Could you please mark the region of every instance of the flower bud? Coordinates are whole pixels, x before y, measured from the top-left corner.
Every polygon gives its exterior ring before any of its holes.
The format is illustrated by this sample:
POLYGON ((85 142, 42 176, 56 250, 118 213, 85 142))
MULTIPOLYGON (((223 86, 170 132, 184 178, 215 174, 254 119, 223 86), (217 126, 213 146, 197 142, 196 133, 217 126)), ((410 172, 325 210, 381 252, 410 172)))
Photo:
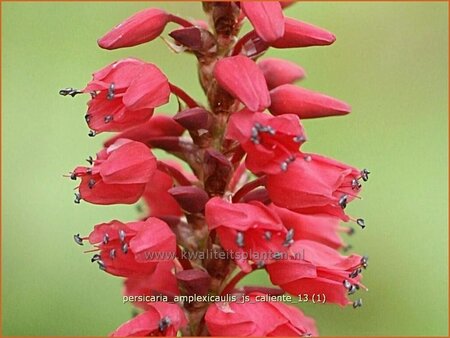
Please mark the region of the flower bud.
POLYGON ((154 8, 150 8, 139 12, 130 17, 115 27, 101 38, 98 40, 98 44, 101 48, 108 49, 114 49, 135 46, 153 40, 159 36, 163 31, 170 18, 166 12, 162 10, 154 8))
POLYGON ((208 200, 208 196, 205 191, 197 187, 193 186, 178 186, 170 189, 168 191, 174 198, 183 209, 191 213, 197 213, 203 211, 206 204, 208 200))
POLYGON ((203 108, 197 107, 195 108, 187 109, 182 111, 178 113, 174 116, 174 120, 187 129, 190 130, 208 129, 212 123, 212 119, 210 113, 203 108))
POLYGON ((322 117, 348 114, 351 110, 350 106, 344 102, 326 95, 299 87, 289 84, 285 84, 270 91, 272 105, 268 108, 273 115, 290 114, 297 114, 301 119, 316 118, 322 117))

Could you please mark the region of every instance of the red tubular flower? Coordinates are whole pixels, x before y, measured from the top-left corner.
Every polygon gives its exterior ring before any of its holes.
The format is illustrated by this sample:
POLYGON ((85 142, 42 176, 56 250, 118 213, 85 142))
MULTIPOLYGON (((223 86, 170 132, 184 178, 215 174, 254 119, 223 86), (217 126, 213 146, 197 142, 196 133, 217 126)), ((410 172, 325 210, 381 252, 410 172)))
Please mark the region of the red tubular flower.
POLYGON ((168 102, 170 91, 169 83, 166 77, 155 65, 141 61, 136 59, 128 58, 116 62, 104 68, 93 74, 93 79, 82 92, 91 93, 92 98, 88 103, 88 110, 86 116, 86 120, 91 129, 98 133, 104 131, 120 131, 142 123, 148 120, 153 115, 153 109, 168 102))
POLYGON ((152 140, 157 139, 162 137, 173 136, 181 136, 185 130, 172 118, 167 116, 161 115, 157 115, 159 116, 154 116, 148 121, 138 125, 125 130, 104 142, 104 146, 107 147, 114 143, 117 139, 124 138, 143 143, 148 145, 152 140))
POLYGON ((291 18, 285 18, 285 32, 283 36, 270 44, 272 47, 279 48, 291 48, 315 46, 328 45, 332 44, 336 39, 333 34, 323 29, 304 22, 299 21, 291 18))
POLYGON ((242 203, 229 203, 220 198, 216 197, 209 200, 206 206, 205 214, 207 223, 210 230, 216 229, 222 246, 227 250, 232 252, 237 263, 241 269, 245 272, 251 271, 249 260, 256 262, 261 265, 271 261, 276 258, 279 253, 284 252, 291 243, 292 232, 288 232, 277 215, 271 210, 260 202, 242 203))
POLYGON ((285 84, 271 90, 270 94, 271 98, 271 106, 268 108, 273 115, 290 114, 297 114, 301 119, 316 118, 322 117, 348 114, 351 110, 350 106, 344 102, 317 92, 309 90, 289 84, 285 84))
POLYGON ((270 106, 270 97, 265 79, 263 74, 254 61, 242 55, 238 55, 238 56, 223 58, 216 63, 214 70, 214 76, 220 85, 222 87, 234 97, 241 101, 250 111, 262 111, 270 106))
POLYGON ((163 31, 170 18, 169 14, 162 10, 154 8, 150 8, 139 12, 130 17, 115 27, 101 38, 98 40, 98 44, 101 48, 108 49, 114 49, 138 45, 153 40, 159 36, 163 31))
POLYGON ((95 226, 89 237, 89 242, 97 247, 101 252, 95 255, 92 260, 98 262, 100 268, 111 274, 124 277, 141 276, 147 276, 153 273, 160 261, 171 261, 174 259, 176 246, 174 233, 170 229, 167 224, 156 218, 151 217, 144 221, 124 223, 115 220, 108 223, 102 223, 95 226))
POLYGON ((321 243, 335 249, 341 248, 344 244, 338 233, 340 219, 337 217, 324 214, 304 214, 292 211, 288 209, 278 207, 271 203, 270 208, 275 211, 282 221, 284 225, 288 228, 294 229, 294 240, 298 240, 302 239, 314 241, 321 243))
POLYGON ((265 77, 268 88, 271 89, 280 86, 284 84, 289 84, 294 82, 305 77, 305 72, 303 68, 292 62, 286 60, 273 58, 267 58, 258 62, 259 69, 261 69, 265 77))
POLYGON ((256 301, 257 297, 263 296, 262 293, 253 292, 248 295, 250 302, 215 303, 209 306, 205 318, 209 333, 213 336, 257 336, 261 337, 266 336, 272 337, 279 336, 300 336, 317 335, 317 330, 315 326, 314 320, 304 315, 298 308, 277 302, 268 302, 256 301))
POLYGON ((282 37, 285 29, 284 17, 281 6, 279 2, 271 1, 260 2, 252 1, 241 1, 240 5, 243 11, 250 21, 258 35, 266 42, 272 42, 282 37))
POLYGON ((354 199, 360 188, 360 184, 358 180, 361 178, 361 172, 354 168, 336 161, 332 159, 313 154, 309 155, 305 154, 303 158, 299 157, 289 165, 288 171, 275 175, 269 175, 267 178, 266 187, 272 201, 278 206, 301 212, 310 213, 327 213, 332 215, 339 216, 342 220, 346 221, 350 218, 344 214, 343 210, 350 201, 354 199))
POLYGON ((75 201, 77 203, 82 199, 94 204, 131 204, 136 202, 140 198, 144 191, 146 185, 153 175, 156 169, 156 160, 151 151, 142 143, 124 139, 119 139, 115 143, 99 152, 91 168, 85 167, 77 167, 72 174, 73 180, 81 176, 81 183, 79 187, 79 192, 75 201))
POLYGON ((247 168, 255 173, 259 173, 276 174, 287 169, 288 165, 292 162, 298 152, 299 146, 306 140, 306 136, 297 116, 293 115, 286 115, 275 117, 262 113, 253 113, 245 110, 232 114, 229 122, 226 137, 238 141, 247 154, 246 163, 247 168))
POLYGON ((126 322, 113 332, 110 336, 115 337, 142 336, 176 336, 178 330, 187 324, 187 319, 183 311, 178 304, 173 304, 162 302, 157 302, 150 304, 147 311, 126 322))
POLYGON ((308 295, 309 300, 314 295, 325 295, 325 301, 328 303, 335 303, 343 306, 351 304, 347 296, 354 293, 361 287, 364 287, 360 284, 361 274, 361 267, 367 267, 367 257, 362 257, 358 255, 342 256, 335 250, 319 243, 306 240, 298 240, 290 247, 291 258, 274 262, 266 267, 271 279, 272 283, 281 287, 286 291, 294 295, 308 295))

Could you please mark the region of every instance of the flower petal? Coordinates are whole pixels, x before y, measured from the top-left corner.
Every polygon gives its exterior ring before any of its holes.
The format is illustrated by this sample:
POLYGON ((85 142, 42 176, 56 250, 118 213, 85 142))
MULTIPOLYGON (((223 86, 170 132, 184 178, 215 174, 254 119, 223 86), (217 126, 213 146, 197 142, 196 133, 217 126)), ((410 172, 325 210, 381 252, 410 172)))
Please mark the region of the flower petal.
POLYGON ((270 105, 270 97, 263 73, 251 59, 241 55, 231 57, 227 57, 220 60, 216 63, 214 70, 214 75, 220 85, 234 97, 238 99, 252 111, 262 111, 270 105))

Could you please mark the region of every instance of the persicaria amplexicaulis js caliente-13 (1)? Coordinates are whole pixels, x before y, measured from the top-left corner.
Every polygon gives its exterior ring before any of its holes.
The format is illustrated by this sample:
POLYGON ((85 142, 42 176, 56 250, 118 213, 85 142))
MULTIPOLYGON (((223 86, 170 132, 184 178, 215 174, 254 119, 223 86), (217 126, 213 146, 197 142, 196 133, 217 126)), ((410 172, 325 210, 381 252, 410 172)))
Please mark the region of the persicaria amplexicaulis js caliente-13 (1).
POLYGON ((128 223, 114 220, 96 225, 88 236, 74 235, 76 244, 93 246, 91 261, 103 271, 124 278, 124 294, 139 309, 139 313, 112 332, 112 336, 186 335, 239 336, 305 336, 318 334, 314 320, 304 315, 297 306, 277 301, 280 295, 291 295, 300 302, 312 300, 359 308, 363 301, 354 294, 367 288, 361 283, 361 273, 367 266, 369 258, 357 254, 343 255, 349 248, 339 236, 343 233, 353 234, 355 227, 340 225, 343 221, 365 228, 364 219, 345 214, 346 205, 358 197, 362 183, 368 180, 369 170, 355 168, 330 158, 300 150, 307 137, 301 122, 306 119, 349 114, 350 106, 343 101, 292 84, 306 76, 304 70, 294 62, 273 58, 261 58, 269 48, 283 49, 331 45, 336 37, 322 28, 285 16, 283 10, 290 2, 247 2, 206 2, 202 5, 208 21, 189 21, 160 9, 150 8, 137 13, 115 27, 98 40, 98 46, 109 50, 135 46, 157 39, 168 26, 176 25, 164 40, 173 52, 192 54, 198 61, 198 77, 208 105, 202 105, 189 94, 189 88, 181 88, 169 80, 156 64, 133 58, 121 59, 97 71, 83 90, 68 88, 60 90, 61 96, 87 94, 90 98, 85 119, 90 129, 89 137, 105 132, 116 132, 96 155, 88 158, 88 165, 76 167, 68 176, 80 182, 74 200, 102 205, 135 203, 142 199, 148 207, 141 219, 128 223), (256 270, 265 270, 274 286, 238 286, 239 280, 256 270), (167 103, 171 94, 178 99, 179 109, 171 114, 154 113, 156 109, 167 103), (172 159, 157 159, 152 149, 161 149, 171 155, 172 159), (249 32, 240 35, 240 28, 247 19, 252 24, 249 32))

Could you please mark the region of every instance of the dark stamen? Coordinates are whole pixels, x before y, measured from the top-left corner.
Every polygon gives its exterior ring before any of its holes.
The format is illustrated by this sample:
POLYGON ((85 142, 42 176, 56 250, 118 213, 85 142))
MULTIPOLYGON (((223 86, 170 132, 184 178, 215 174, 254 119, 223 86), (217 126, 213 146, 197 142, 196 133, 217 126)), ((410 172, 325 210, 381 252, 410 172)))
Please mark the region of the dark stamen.
POLYGON ((72 172, 70 176, 70 177, 72 180, 76 180, 77 178, 76 174, 73 172, 72 172))
POLYGON ((164 331, 170 326, 171 322, 170 318, 167 316, 166 316, 162 318, 159 323, 159 329, 162 333, 164 331))
POLYGON ((103 244, 105 244, 106 245, 109 241, 109 236, 106 232, 103 238, 103 244))
POLYGON ((116 256, 116 251, 115 249, 111 249, 109 255, 111 259, 114 259, 116 256))
POLYGON ((365 224, 364 219, 360 218, 356 220, 356 223, 363 229, 364 229, 366 225, 365 224))
POLYGON ((91 115, 90 114, 86 114, 85 116, 85 120, 88 124, 90 121, 91 115))
POLYGON ((93 160, 92 156, 89 156, 88 159, 85 160, 91 165, 93 164, 93 160))
POLYGON ((69 95, 73 97, 76 95, 83 93, 82 91, 72 88, 64 88, 66 89, 61 89, 59 92, 60 95, 65 96, 69 95))
POLYGON ((113 83, 111 83, 108 89, 107 98, 109 100, 113 100, 115 95, 115 84, 113 83))
POLYGON ((77 235, 73 235, 75 236, 73 237, 75 241, 78 245, 83 245, 83 240, 80 236, 79 234, 75 234, 77 235))
POLYGON ((363 305, 362 300, 360 297, 359 299, 353 302, 353 308, 357 308, 362 306, 363 305))
POLYGON ((90 130, 88 134, 89 137, 93 137, 96 136, 96 132, 94 130, 90 130))
POLYGON ((108 123, 112 121, 113 120, 113 116, 112 115, 108 115, 104 117, 104 123, 108 123))
POLYGON ((127 243, 123 243, 121 248, 122 252, 126 254, 128 251, 128 245, 127 243))
POLYGON ((237 246, 242 248, 243 246, 244 248, 244 234, 242 232, 238 232, 236 236, 236 242, 237 246))
POLYGON ((342 207, 340 208, 345 209, 347 205, 348 196, 346 195, 342 195, 338 202, 338 204, 342 207))
POLYGON ((98 260, 97 262, 99 266, 99 270, 100 269, 104 271, 106 270, 106 267, 103 261, 102 260, 98 260))
POLYGON ((306 141, 306 139, 303 135, 300 135, 293 137, 293 141, 296 143, 301 143, 306 141))
POLYGON ((95 254, 91 259, 91 261, 92 263, 101 259, 101 256, 99 254, 95 254))
POLYGON ((368 181, 368 176, 370 173, 371 172, 367 169, 363 169, 361 172, 361 177, 363 180, 364 181, 368 181))
POLYGON ((91 189, 93 188, 96 182, 94 179, 89 179, 88 184, 88 188, 91 189))
POLYGON ((74 203, 79 204, 81 200, 81 195, 79 193, 75 193, 75 196, 74 203))
POLYGON ((291 229, 287 232, 285 240, 283 244, 284 246, 288 246, 292 244, 294 241, 293 242, 294 233, 294 229, 291 229))
POLYGON ((264 236, 266 240, 270 240, 272 237, 272 233, 270 231, 266 231, 264 234, 264 236))
POLYGON ((125 239, 126 234, 125 234, 124 230, 120 229, 122 230, 119 230, 119 238, 122 243, 125 239))

